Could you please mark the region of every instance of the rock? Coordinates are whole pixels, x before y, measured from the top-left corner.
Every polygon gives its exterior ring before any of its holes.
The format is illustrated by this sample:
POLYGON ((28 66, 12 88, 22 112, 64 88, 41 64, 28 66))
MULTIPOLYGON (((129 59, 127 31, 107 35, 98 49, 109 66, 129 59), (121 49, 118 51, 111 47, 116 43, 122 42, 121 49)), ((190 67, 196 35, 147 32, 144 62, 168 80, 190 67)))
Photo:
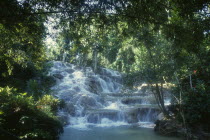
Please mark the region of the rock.
POLYGON ((75 105, 74 107, 73 103, 67 103, 65 107, 65 111, 72 116, 75 116, 76 112, 75 113, 76 109, 75 111, 75 105))
POLYGON ((53 65, 55 65, 52 67, 57 68, 59 69, 60 68, 64 68, 65 67, 64 63, 57 61, 56 63, 55 61, 53 65))
POLYGON ((154 131, 161 135, 168 136, 178 136, 182 127, 179 123, 174 120, 158 120, 155 122, 156 126, 154 127, 154 131))
POLYGON ((71 74, 75 71, 72 69, 66 69, 65 71, 69 73, 70 74, 71 74))
POLYGON ((74 78, 74 76, 73 75, 69 75, 70 78, 74 78))
POLYGON ((80 66, 75 66, 76 71, 77 70, 81 70, 83 68, 80 66))
POLYGON ((53 74, 53 77, 60 79, 63 79, 65 77, 61 74, 55 73, 57 74, 53 74))
POLYGON ((73 88, 75 90, 73 91, 80 92, 81 91, 80 87, 77 86, 73 88))
POLYGON ((99 121, 99 115, 97 114, 90 114, 89 116, 88 114, 87 121, 90 123, 99 123, 100 119, 99 121))
POLYGON ((138 122, 137 111, 134 111, 126 113, 125 117, 126 115, 126 121, 129 123, 137 123, 138 122))
POLYGON ((127 105, 131 104, 142 103, 142 99, 134 98, 124 98, 126 99, 122 99, 121 102, 124 104, 129 104, 127 105))
POLYGON ((98 80, 96 80, 98 79, 94 77, 90 77, 86 80, 86 84, 89 85, 89 91, 93 93, 97 94, 103 91, 102 90, 102 89, 100 84, 98 80))
POLYGON ((75 90, 67 90, 69 89, 65 90, 62 92, 62 96, 60 98, 67 102, 72 101, 73 97, 78 94, 77 93, 75 90))
POLYGON ((94 98, 92 97, 86 96, 82 96, 80 99, 80 105, 84 106, 82 107, 88 108, 95 107, 96 106, 96 102, 94 98))
POLYGON ((66 63, 64 64, 68 67, 72 67, 73 65, 69 63, 66 63))
POLYGON ((163 120, 164 119, 164 115, 165 114, 162 113, 158 114, 157 119, 158 120, 163 120))
POLYGON ((58 116, 59 121, 64 125, 68 125, 69 123, 69 117, 67 113, 60 113, 58 116))

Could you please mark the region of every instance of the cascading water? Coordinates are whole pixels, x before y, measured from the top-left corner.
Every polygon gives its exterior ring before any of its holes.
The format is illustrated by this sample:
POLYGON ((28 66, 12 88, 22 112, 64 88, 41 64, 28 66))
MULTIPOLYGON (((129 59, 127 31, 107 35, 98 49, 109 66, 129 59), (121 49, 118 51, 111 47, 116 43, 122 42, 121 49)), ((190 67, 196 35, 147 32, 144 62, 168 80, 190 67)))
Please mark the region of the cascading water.
POLYGON ((146 91, 140 90, 136 93, 128 94, 130 93, 123 93, 122 88, 122 77, 119 72, 104 68, 101 68, 99 74, 95 74, 90 67, 83 68, 71 64, 58 61, 54 61, 53 66, 50 71, 50 75, 54 76, 57 80, 57 84, 52 88, 56 93, 57 97, 64 100, 66 104, 65 108, 59 112, 59 115, 64 118, 65 118, 70 127, 84 128, 88 128, 88 126, 113 126, 135 124, 139 124, 141 125, 154 122, 159 112, 158 108, 153 102, 153 97, 149 94, 145 94, 146 91))

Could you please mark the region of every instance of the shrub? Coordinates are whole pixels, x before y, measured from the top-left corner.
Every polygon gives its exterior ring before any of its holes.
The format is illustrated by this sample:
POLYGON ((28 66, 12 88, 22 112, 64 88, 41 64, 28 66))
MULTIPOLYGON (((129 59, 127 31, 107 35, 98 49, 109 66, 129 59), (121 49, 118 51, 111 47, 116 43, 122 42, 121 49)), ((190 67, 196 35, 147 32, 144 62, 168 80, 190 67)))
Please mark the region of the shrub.
POLYGON ((186 120, 189 126, 190 125, 191 127, 202 126, 206 131, 210 131, 210 119, 209 121, 210 115, 210 94, 206 91, 202 89, 200 89, 204 87, 199 85, 194 89, 190 90, 185 93, 184 102, 184 107, 186 120))
POLYGON ((44 95, 44 96, 40 98, 37 102, 37 106, 39 106, 41 110, 46 109, 48 107, 49 107, 51 112, 56 113, 56 111, 57 111, 60 104, 60 100, 55 98, 51 95, 44 95))
MULTIPOLYGON (((40 104, 36 103, 32 97, 28 97, 26 93, 17 93, 15 89, 10 88, 6 87, 7 88, 0 88, 0 131, 2 131, 0 134, 0 138, 3 139, 13 139, 36 140, 56 140, 58 137, 60 133, 62 133, 63 129, 61 124, 58 120, 56 116, 53 115, 51 107, 51 106, 55 104, 47 105, 47 103, 45 107, 49 109, 43 109, 43 105, 40 109, 40 104)), ((58 100, 56 99, 51 98, 53 97, 48 98, 54 100, 54 102, 58 100)))

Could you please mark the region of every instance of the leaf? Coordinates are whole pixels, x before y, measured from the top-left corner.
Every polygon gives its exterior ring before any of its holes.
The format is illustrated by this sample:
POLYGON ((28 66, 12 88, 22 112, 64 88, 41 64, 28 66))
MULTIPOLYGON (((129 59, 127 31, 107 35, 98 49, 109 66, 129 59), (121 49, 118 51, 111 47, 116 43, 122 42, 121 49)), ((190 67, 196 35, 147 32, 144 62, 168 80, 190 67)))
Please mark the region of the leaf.
POLYGON ((4 112, 0 110, 0 115, 4 114, 4 112))
POLYGON ((26 93, 21 93, 22 96, 26 96, 28 94, 26 93))

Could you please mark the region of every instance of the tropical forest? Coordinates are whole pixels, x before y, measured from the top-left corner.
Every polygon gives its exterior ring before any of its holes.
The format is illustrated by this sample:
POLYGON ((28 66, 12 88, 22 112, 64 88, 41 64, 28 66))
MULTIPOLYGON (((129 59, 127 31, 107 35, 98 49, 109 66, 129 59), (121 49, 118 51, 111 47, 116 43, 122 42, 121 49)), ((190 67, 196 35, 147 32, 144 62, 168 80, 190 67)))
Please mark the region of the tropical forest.
POLYGON ((0 0, 0 140, 210 140, 210 6, 210 0, 0 0))

